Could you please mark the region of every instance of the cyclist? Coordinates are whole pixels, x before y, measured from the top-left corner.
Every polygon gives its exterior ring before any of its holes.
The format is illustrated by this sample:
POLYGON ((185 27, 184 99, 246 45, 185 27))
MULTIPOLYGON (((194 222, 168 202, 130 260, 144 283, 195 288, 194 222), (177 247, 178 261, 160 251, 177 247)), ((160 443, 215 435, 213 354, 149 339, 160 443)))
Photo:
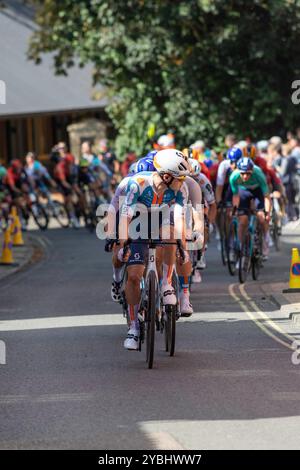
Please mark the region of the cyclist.
POLYGON ((7 191, 5 181, 6 176, 7 172, 6 168, 0 163, 0 230, 2 227, 2 217, 6 218, 6 215, 4 209, 2 205, 5 200, 6 202, 7 196, 7 191))
POLYGON ((83 175, 83 179, 86 183, 80 182, 86 184, 94 190, 98 198, 101 199, 102 195, 106 199, 111 199, 112 195, 111 188, 111 183, 113 176, 113 174, 106 164, 95 154, 91 151, 91 144, 88 142, 83 142, 81 148, 81 157, 80 162, 82 163, 82 167, 87 169, 82 171, 83 175), (84 160, 88 161, 89 165, 88 167, 83 164, 84 160), (86 182, 88 178, 89 182, 86 182))
POLYGON ((204 248, 201 252, 200 256, 197 262, 195 274, 196 276, 194 280, 196 282, 200 282, 201 278, 199 274, 198 270, 205 269, 206 267, 205 250, 206 252, 210 227, 214 224, 216 216, 217 209, 216 205, 214 192, 211 183, 207 177, 201 171, 201 167, 200 162, 194 159, 190 159, 188 160, 191 166, 191 174, 193 178, 199 185, 201 189, 202 193, 202 202, 205 208, 204 211, 206 222, 206 227, 204 231, 204 248))
POLYGON ((216 193, 216 202, 218 207, 223 201, 227 207, 231 207, 232 203, 232 195, 231 188, 229 184, 229 178, 232 172, 237 168, 237 164, 238 160, 242 157, 242 152, 238 147, 234 147, 229 149, 227 153, 227 158, 221 162, 218 168, 217 178, 216 193))
POLYGON ((25 157, 25 163, 24 170, 30 184, 33 190, 38 189, 42 192, 42 194, 48 195, 49 192, 48 189, 49 186, 56 187, 56 185, 45 166, 40 163, 36 158, 35 154, 29 151, 25 157))
MULTIPOLYGON (((146 157, 142 158, 134 164, 136 171, 124 178, 122 180, 117 187, 114 195, 110 203, 108 211, 108 225, 111 231, 108 235, 109 238, 115 239, 119 238, 118 228, 119 220, 119 214, 121 198, 125 198, 128 184, 134 174, 144 172, 152 172, 156 170, 153 163, 153 159, 157 151, 153 151, 148 153, 146 157)), ((111 296, 113 301, 120 302, 121 298, 120 288, 121 289, 123 274, 123 266, 120 267, 119 263, 114 262, 116 260, 119 247, 115 244, 113 247, 113 280, 111 290, 111 296)))
MULTIPOLYGON (((175 228, 181 234, 184 244, 185 240, 184 225, 184 207, 188 200, 188 191, 183 179, 190 173, 189 165, 181 152, 175 149, 164 149, 155 155, 154 162, 155 172, 139 174, 132 177, 127 186, 126 200, 121 209, 120 226, 124 223, 127 227, 134 215, 138 204, 145 206, 149 212, 153 207, 163 212, 159 228, 164 232, 164 227, 170 230, 170 240, 175 240, 175 228), (169 209, 164 213, 165 208, 172 208, 171 216, 169 209)), ((138 313, 140 298, 140 283, 144 273, 147 251, 144 245, 132 243, 130 252, 125 258, 122 246, 118 253, 118 259, 120 263, 127 262, 127 281, 125 289, 131 324, 124 345, 125 349, 138 349, 139 330, 138 313)), ((172 276, 176 258, 176 246, 171 245, 163 248, 163 271, 161 292, 163 303, 167 305, 175 305, 177 301, 174 289, 172 285, 172 276)), ((124 239, 128 238, 128 229, 124 239)))
POLYGON ((232 201, 234 208, 238 208, 239 214, 239 239, 241 243, 248 225, 248 214, 251 207, 251 201, 254 201, 256 207, 258 220, 261 225, 264 236, 263 253, 265 260, 267 259, 269 247, 267 241, 268 226, 270 219, 270 210, 271 206, 268 186, 266 178, 260 168, 254 164, 252 160, 246 156, 238 160, 237 168, 230 176, 230 184, 233 195, 232 201))
POLYGON ((84 205, 84 201, 82 201, 83 196, 81 191, 78 185, 78 168, 75 164, 75 159, 73 155, 67 154, 64 158, 57 163, 54 169, 54 178, 58 186, 64 197, 64 202, 69 214, 72 226, 75 228, 79 228, 80 224, 79 220, 76 215, 73 200, 73 196, 74 192, 77 196, 79 201, 83 209, 84 205))
MULTIPOLYGON (((243 149, 243 155, 247 156, 253 160, 254 164, 261 168, 266 178, 269 189, 269 192, 274 194, 278 198, 282 198, 284 194, 284 190, 280 179, 277 175, 275 169, 268 167, 266 159, 262 157, 263 151, 264 149, 261 143, 265 141, 261 141, 257 143, 260 144, 260 152, 255 145, 249 145, 243 149)), ((268 230, 266 237, 267 244, 271 246, 273 245, 272 239, 268 230)))

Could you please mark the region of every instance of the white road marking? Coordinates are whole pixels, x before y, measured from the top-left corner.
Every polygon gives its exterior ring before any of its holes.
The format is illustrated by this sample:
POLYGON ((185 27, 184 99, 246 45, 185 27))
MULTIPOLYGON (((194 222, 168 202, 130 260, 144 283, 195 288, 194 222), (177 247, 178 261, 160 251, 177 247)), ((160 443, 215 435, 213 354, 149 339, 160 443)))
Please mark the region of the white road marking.
POLYGON ((229 293, 236 301, 241 307, 249 317, 262 331, 274 340, 285 347, 289 349, 294 351, 294 349, 292 345, 288 343, 287 343, 279 338, 274 334, 266 327, 260 322, 263 320, 258 320, 249 310, 244 302, 235 294, 234 289, 234 284, 230 284, 228 290, 229 288, 229 293))
POLYGON ((244 298, 259 315, 265 320, 265 324, 266 324, 271 328, 278 332, 283 336, 287 338, 287 339, 292 342, 296 339, 295 338, 291 336, 281 329, 279 325, 278 325, 273 321, 271 320, 267 314, 261 311, 254 301, 250 298, 243 285, 240 285, 239 288, 241 294, 244 298))
POLYGON ((80 327, 98 326, 121 325, 127 324, 121 314, 104 314, 102 315, 88 315, 70 316, 42 318, 28 319, 8 320, 0 321, 0 331, 16 331, 35 330, 61 328, 80 327))
POLYGON ((156 431, 148 429, 148 426, 141 422, 142 433, 146 435, 147 439, 151 442, 152 446, 155 450, 186 450, 170 433, 163 431, 156 431))
POLYGON ((24 395, 0 395, 0 406, 2 405, 32 403, 47 403, 58 402, 81 401, 85 401, 90 400, 96 396, 90 393, 62 393, 60 394, 47 394, 38 396, 24 395))
MULTIPOLYGON (((77 327, 106 326, 126 325, 126 321, 120 312, 115 314, 88 315, 68 316, 62 316, 42 318, 23 319, 11 320, 0 320, 0 332, 11 331, 41 330, 46 329, 72 328, 77 327)), ((189 318, 181 318, 177 324, 180 328, 181 324, 201 321, 210 322, 220 321, 221 318, 207 319, 205 313, 199 312, 200 313, 195 313, 189 318)), ((227 320, 223 312, 219 312, 225 322, 227 320)), ((236 314, 228 312, 228 315, 234 315, 236 314)))
POLYGON ((275 392, 271 394, 271 398, 274 400, 293 401, 300 401, 300 392, 275 392))
POLYGON ((247 377, 271 377, 278 376, 278 374, 272 370, 256 369, 228 370, 224 369, 220 370, 200 369, 195 372, 195 375, 203 377, 220 377, 237 378, 242 377, 240 378, 247 377))

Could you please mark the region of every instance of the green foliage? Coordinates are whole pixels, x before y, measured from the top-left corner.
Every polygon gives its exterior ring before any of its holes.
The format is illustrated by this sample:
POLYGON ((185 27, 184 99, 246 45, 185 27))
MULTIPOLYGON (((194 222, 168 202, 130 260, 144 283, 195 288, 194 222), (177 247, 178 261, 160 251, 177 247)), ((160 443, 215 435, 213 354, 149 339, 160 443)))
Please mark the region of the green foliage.
POLYGON ((36 1, 39 30, 33 35, 30 46, 30 57, 36 61, 40 61, 42 52, 54 52, 55 72, 66 74, 70 66, 79 61, 80 66, 91 62, 94 66, 94 82, 106 86, 111 100, 107 110, 118 132, 117 143, 117 153, 120 158, 129 150, 135 150, 139 155, 149 148, 147 133, 150 122, 155 124, 157 133, 164 132, 170 127, 176 129, 176 136, 179 146, 186 146, 198 138, 208 139, 213 144, 227 132, 235 132, 241 136, 250 135, 262 138, 296 125, 299 113, 299 109, 291 104, 291 83, 300 76, 300 0, 184 0, 59 0, 36 1))

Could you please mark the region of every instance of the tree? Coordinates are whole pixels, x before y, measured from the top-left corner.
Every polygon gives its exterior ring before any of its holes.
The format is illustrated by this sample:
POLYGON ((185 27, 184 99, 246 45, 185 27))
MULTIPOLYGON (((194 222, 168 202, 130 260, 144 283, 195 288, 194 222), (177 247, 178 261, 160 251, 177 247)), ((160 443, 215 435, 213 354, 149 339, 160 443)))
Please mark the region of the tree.
POLYGON ((59 0, 33 1, 37 6, 36 20, 39 28, 33 35, 28 55, 38 63, 44 52, 55 52, 54 61, 56 72, 66 74, 69 68, 78 62, 81 67, 88 62, 94 65, 94 82, 105 85, 110 101, 107 111, 118 132, 116 144, 118 156, 122 158, 126 151, 133 150, 142 155, 149 145, 147 131, 150 122, 155 124, 157 133, 164 132, 170 127, 175 128, 178 146, 186 146, 197 138, 204 138, 215 144, 228 132, 261 138, 297 124, 298 108, 291 103, 291 83, 300 76, 300 0, 253 0, 249 3, 242 0, 126 0, 59 0))

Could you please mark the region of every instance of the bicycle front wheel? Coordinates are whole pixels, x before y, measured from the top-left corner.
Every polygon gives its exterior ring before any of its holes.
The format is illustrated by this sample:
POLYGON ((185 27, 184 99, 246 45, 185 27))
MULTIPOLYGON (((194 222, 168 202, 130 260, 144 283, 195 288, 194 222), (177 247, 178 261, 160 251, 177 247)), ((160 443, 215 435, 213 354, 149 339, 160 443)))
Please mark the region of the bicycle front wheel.
POLYGON ((242 245, 240 257, 239 262, 239 280, 242 284, 246 282, 251 265, 250 244, 250 234, 249 232, 245 234, 242 245))
POLYGON ((53 201, 53 215, 59 224, 62 228, 66 228, 68 227, 70 222, 70 218, 67 210, 65 206, 65 205, 58 201, 53 201))
POLYGON ((156 281, 155 272, 151 271, 148 278, 148 300, 146 316, 146 361, 150 370, 153 366, 154 353, 155 333, 156 306, 156 281))
POLYGON ((31 213, 38 227, 42 230, 46 230, 48 226, 49 220, 48 216, 45 210, 41 204, 37 202, 32 205, 31 209, 31 213))
POLYGON ((252 276, 253 280, 258 280, 262 266, 263 266, 262 258, 263 246, 263 235, 261 229, 257 226, 255 237, 255 243, 254 252, 252 258, 252 276))
POLYGON ((237 237, 235 223, 236 222, 232 221, 229 227, 228 237, 226 243, 225 241, 228 270, 231 276, 234 276, 236 272, 236 266, 238 259, 238 254, 237 237))
POLYGON ((170 356, 174 356, 175 350, 176 328, 176 306, 170 305, 169 306, 165 306, 165 339, 166 351, 170 353, 169 354, 170 356))

